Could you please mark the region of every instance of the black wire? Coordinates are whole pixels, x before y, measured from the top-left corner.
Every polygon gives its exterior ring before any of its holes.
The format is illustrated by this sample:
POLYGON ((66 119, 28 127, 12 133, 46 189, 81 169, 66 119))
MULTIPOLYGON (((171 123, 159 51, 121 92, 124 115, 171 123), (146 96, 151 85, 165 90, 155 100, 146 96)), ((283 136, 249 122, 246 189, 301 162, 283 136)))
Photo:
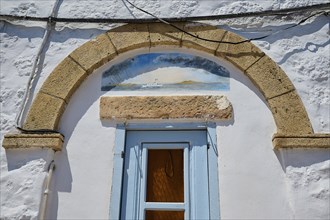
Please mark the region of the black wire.
MULTIPOLYGON (((317 9, 329 9, 330 3, 308 6, 286 9, 277 10, 273 11, 272 10, 259 12, 250 12, 244 13, 223 15, 201 16, 194 17, 172 18, 168 18, 164 19, 160 18, 149 12, 138 7, 132 3, 128 0, 125 1, 135 8, 153 17, 153 20, 149 19, 102 19, 86 18, 69 18, 47 17, 34 17, 28 16, 6 15, 0 15, 0 19, 18 19, 36 21, 59 22, 80 22, 103 23, 114 22, 123 23, 128 23, 149 22, 157 20, 161 22, 171 26, 176 29, 188 35, 198 39, 210 42, 228 44, 240 44, 256 40, 260 40, 270 36, 281 31, 290 29, 300 25, 316 15, 323 14, 327 15, 328 13, 324 11, 319 12, 311 15, 303 19, 296 24, 295 24, 283 29, 261 37, 252 38, 237 42, 233 42, 213 40, 205 38, 200 37, 196 35, 190 33, 169 22, 172 21, 178 21, 199 20, 222 19, 234 18, 254 16, 286 15, 287 13, 301 11, 307 11, 317 9)), ((20 127, 15 127, 19 130, 24 133, 36 134, 45 133, 56 133, 61 134, 64 138, 64 135, 58 131, 49 129, 42 129, 32 130, 24 129, 20 127)))
MULTIPOLYGON (((269 10, 253 12, 238 13, 215 15, 200 16, 180 17, 173 17, 164 18, 166 21, 175 22, 210 20, 214 20, 229 19, 249 17, 264 16, 286 16, 291 14, 305 12, 310 11, 330 10, 330 3, 324 3, 322 4, 318 4, 306 6, 291 8, 282 9, 276 10, 269 10)), ((155 18, 132 18, 134 19, 120 18, 73 18, 47 17, 19 16, 18 15, 0 15, 0 19, 15 19, 20 20, 41 21, 48 22, 46 21, 59 22, 84 23, 86 22, 89 23, 145 23, 154 22, 159 20, 153 16, 155 18)))
POLYGON ((171 26, 176 29, 192 37, 202 40, 210 42, 226 44, 230 44, 235 45, 262 39, 266 38, 272 35, 281 31, 290 29, 299 25, 305 22, 309 19, 317 15, 321 14, 325 14, 327 12, 323 11, 319 12, 311 15, 306 18, 305 18, 296 24, 293 25, 278 31, 260 37, 252 38, 237 42, 225 41, 214 40, 201 37, 200 37, 197 35, 192 34, 177 26, 161 18, 159 18, 151 13, 140 8, 135 5, 128 0, 124 0, 128 3, 135 8, 157 19, 161 22, 171 26))
POLYGON ((37 130, 24 129, 20 127, 15 127, 23 133, 30 134, 46 134, 44 133, 52 134, 61 134, 64 138, 64 135, 58 131, 50 129, 35 129, 37 130))

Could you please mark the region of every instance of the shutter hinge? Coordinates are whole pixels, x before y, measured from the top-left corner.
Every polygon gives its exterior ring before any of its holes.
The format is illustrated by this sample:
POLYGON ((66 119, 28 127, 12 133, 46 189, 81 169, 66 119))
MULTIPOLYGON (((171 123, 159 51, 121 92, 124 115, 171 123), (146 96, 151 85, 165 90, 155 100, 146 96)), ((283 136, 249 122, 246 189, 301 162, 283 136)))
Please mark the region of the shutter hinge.
POLYGON ((121 151, 121 158, 124 158, 125 156, 125 152, 123 151, 121 151))

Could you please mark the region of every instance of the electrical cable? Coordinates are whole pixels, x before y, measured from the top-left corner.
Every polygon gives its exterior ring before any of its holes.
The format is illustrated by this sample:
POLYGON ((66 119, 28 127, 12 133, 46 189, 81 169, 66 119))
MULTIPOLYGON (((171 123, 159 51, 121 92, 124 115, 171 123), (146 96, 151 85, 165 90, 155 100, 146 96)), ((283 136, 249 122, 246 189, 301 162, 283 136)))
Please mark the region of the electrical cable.
MULTIPOLYGON (((169 22, 181 22, 190 21, 213 20, 217 20, 230 19, 250 17, 263 16, 284 16, 291 15, 295 13, 307 12, 311 11, 330 10, 330 3, 324 3, 322 4, 318 4, 300 7, 282 9, 274 10, 268 10, 253 12, 237 13, 227 14, 213 15, 201 16, 179 17, 173 17, 161 18, 169 22)), ((50 19, 54 22, 59 22, 82 23, 147 23, 160 21, 158 19, 151 15, 154 18, 65 18, 50 16, 52 17, 38 17, 30 16, 8 15, 0 15, 0 19, 6 20, 18 20, 35 21, 39 21, 48 22, 50 19)))
POLYGON ((128 0, 124 0, 133 7, 153 17, 155 19, 107 19, 85 18, 59 18, 55 17, 55 10, 58 5, 59 1, 56 0, 50 16, 48 17, 33 17, 27 16, 5 15, 0 15, 0 19, 15 19, 37 21, 47 21, 47 27, 44 35, 43 40, 33 64, 33 66, 26 90, 21 107, 20 111, 16 118, 16 128, 26 133, 59 133, 58 131, 49 129, 28 130, 22 128, 22 117, 25 112, 27 104, 30 98, 33 82, 36 76, 36 70, 41 54, 50 34, 52 24, 56 22, 79 22, 102 23, 114 22, 127 23, 139 23, 157 21, 164 23, 190 36, 204 41, 227 44, 240 44, 252 41, 263 39, 281 31, 290 29, 299 25, 305 22, 309 19, 320 14, 328 14, 324 11, 319 11, 286 28, 280 30, 260 37, 252 38, 237 42, 221 41, 204 38, 190 33, 179 27, 178 27, 170 22, 197 20, 224 19, 257 16, 287 15, 291 13, 324 9, 330 9, 330 3, 286 9, 262 11, 263 12, 252 12, 233 14, 189 17, 177 18, 160 18, 149 12, 135 5, 128 0))
POLYGON ((309 19, 317 15, 327 13, 324 11, 318 12, 307 17, 303 19, 296 24, 294 24, 288 27, 272 33, 260 37, 252 38, 237 42, 226 41, 218 40, 214 40, 201 37, 198 36, 188 32, 181 28, 163 19, 158 17, 151 13, 145 10, 138 7, 132 3, 128 0, 124 0, 128 3, 135 8, 157 19, 161 22, 171 26, 176 29, 188 35, 197 39, 202 40, 209 42, 226 44, 230 44, 235 45, 253 41, 258 40, 260 40, 268 37, 283 30, 287 30, 297 26, 305 22, 309 19))
POLYGON ((24 129, 20 127, 15 127, 19 130, 24 133, 29 134, 40 134, 42 133, 55 134, 53 133, 57 134, 61 134, 64 138, 64 135, 58 131, 49 129, 34 129, 36 130, 28 129, 24 129))
MULTIPOLYGON (((22 117, 23 117, 26 110, 27 105, 30 100, 31 96, 31 93, 34 81, 37 75, 37 67, 39 64, 41 53, 42 53, 50 35, 53 23, 51 19, 49 19, 47 23, 46 29, 43 37, 42 42, 39 48, 32 67, 31 74, 28 81, 20 109, 19 112, 16 117, 15 122, 15 127, 22 132, 27 133, 61 133, 57 131, 49 129, 39 129, 35 130, 23 129, 22 117)), ((59 1, 60 0, 55 0, 55 2, 53 8, 51 12, 51 17, 55 15, 55 10, 58 5, 59 1)))

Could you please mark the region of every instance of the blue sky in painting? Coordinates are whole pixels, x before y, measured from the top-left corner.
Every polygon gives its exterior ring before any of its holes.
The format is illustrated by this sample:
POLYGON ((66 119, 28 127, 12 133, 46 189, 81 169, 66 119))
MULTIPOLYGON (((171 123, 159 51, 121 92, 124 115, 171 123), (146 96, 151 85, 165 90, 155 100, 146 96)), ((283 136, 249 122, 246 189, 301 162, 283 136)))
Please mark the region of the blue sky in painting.
POLYGON ((135 90, 158 89, 184 89, 229 90, 229 71, 222 66, 210 60, 197 56, 180 53, 148 53, 133 57, 111 67, 102 74, 102 91, 115 90, 135 90))

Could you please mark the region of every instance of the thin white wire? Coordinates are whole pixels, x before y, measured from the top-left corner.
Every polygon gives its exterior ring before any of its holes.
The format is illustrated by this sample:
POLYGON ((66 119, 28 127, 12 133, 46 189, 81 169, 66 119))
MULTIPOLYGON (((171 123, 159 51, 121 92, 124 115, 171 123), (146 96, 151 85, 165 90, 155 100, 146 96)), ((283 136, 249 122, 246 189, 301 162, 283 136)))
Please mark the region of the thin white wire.
MULTIPOLYGON (((15 126, 21 128, 23 125, 23 117, 25 114, 27 105, 29 102, 31 97, 31 93, 33 85, 33 83, 36 77, 37 73, 37 67, 39 63, 41 54, 42 53, 50 34, 52 26, 52 23, 50 19, 47 23, 46 29, 43 38, 42 42, 40 46, 37 54, 34 61, 29 79, 27 84, 22 103, 20 107, 20 109, 16 117, 15 124, 15 126)), ((55 9, 58 7, 59 1, 60 0, 55 0, 54 6, 53 6, 50 17, 54 17, 55 13, 55 9)))

